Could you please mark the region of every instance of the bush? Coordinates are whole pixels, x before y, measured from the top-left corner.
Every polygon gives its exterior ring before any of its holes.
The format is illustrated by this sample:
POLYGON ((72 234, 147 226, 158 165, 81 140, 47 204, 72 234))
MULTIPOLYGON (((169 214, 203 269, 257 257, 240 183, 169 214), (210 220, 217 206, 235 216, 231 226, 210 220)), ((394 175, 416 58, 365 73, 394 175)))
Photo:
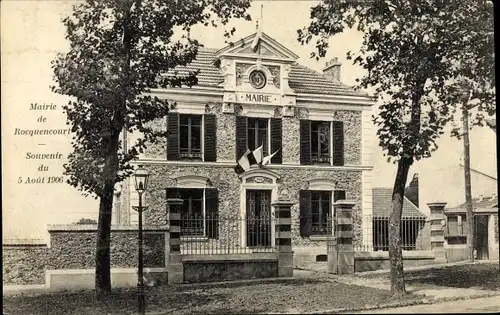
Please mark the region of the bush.
POLYGON ((97 224, 97 221, 92 219, 85 218, 81 218, 79 221, 72 223, 75 224, 83 225, 88 224, 97 224))

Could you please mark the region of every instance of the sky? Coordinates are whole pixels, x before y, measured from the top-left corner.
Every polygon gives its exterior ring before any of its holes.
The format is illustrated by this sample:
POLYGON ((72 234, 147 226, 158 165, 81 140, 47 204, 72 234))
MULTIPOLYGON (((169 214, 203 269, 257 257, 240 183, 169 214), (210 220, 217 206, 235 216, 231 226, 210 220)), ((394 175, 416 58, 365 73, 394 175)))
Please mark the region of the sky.
MULTIPOLYGON (((52 76, 50 61, 60 52, 65 52, 69 47, 61 20, 77 1, 52 0, 36 1, 2 1, 1 13, 2 51, 2 156, 3 222, 4 238, 45 238, 45 223, 69 223, 83 217, 97 217, 97 201, 83 197, 76 189, 65 184, 17 184, 18 177, 36 177, 41 174, 33 162, 25 159, 26 152, 60 152, 66 155, 71 151, 70 138, 62 136, 54 137, 44 146, 40 146, 40 141, 34 137, 12 136, 15 128, 39 128, 37 120, 41 113, 28 110, 31 103, 55 103, 59 110, 44 113, 48 120, 44 125, 53 128, 65 128, 65 115, 60 108, 68 99, 51 92, 52 76)), ((309 24, 309 8, 314 5, 316 1, 253 1, 250 13, 254 21, 232 20, 226 28, 236 27, 235 41, 255 32, 255 19, 259 19, 264 32, 300 56, 298 62, 318 71, 322 70, 327 60, 337 56, 342 64, 341 76, 344 83, 353 85, 356 79, 364 74, 363 70, 346 59, 346 52, 359 49, 363 34, 350 30, 331 38, 328 56, 318 61, 309 57, 315 45, 302 46, 297 40, 297 30, 309 24), (263 14, 261 20, 261 4, 263 14)), ((410 172, 408 183, 415 172, 444 168, 458 163, 463 152, 461 142, 446 136, 439 141, 440 148, 429 161, 415 163, 410 172)), ((485 130, 478 130, 471 137, 473 154, 472 164, 486 172, 496 176, 495 143, 490 136, 484 137, 485 130)), ((374 187, 392 187, 396 169, 395 165, 387 163, 380 148, 376 146, 373 150, 374 170, 374 187)), ((225 46, 222 28, 195 26, 191 35, 207 47, 218 48, 225 46)), ((46 175, 61 175, 63 160, 43 163, 50 168, 46 175)))

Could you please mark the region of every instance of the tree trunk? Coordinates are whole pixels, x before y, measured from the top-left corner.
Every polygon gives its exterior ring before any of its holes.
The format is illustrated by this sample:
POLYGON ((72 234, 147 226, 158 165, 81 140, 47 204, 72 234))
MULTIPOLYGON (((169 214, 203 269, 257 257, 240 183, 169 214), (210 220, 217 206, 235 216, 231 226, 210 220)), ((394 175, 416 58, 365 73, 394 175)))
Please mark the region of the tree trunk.
POLYGON ((413 162, 413 158, 401 158, 398 163, 398 167, 393 190, 392 200, 393 210, 390 217, 389 226, 389 251, 391 282, 391 291, 394 297, 399 297, 406 294, 404 279, 404 273, 400 231, 405 187, 410 167, 413 162))
POLYGON ((110 138, 108 155, 105 162, 104 171, 104 186, 100 199, 96 247, 95 266, 95 283, 96 295, 98 299, 102 299, 111 293, 110 258, 110 239, 112 212, 114 189, 118 167, 118 162, 119 132, 115 134, 110 138))

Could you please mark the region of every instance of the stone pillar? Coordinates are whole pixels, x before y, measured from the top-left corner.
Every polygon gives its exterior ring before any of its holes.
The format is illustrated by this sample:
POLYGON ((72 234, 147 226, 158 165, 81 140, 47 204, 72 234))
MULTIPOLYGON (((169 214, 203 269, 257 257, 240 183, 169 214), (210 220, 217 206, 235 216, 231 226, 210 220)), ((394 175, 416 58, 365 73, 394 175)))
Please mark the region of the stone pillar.
POLYGON ((275 209, 275 216, 276 220, 275 225, 275 245, 278 250, 278 277, 293 277, 293 253, 291 239, 292 238, 291 231, 291 208, 293 204, 291 201, 285 200, 280 200, 272 204, 275 209))
POLYGON ((354 236, 352 212, 356 202, 345 200, 339 200, 334 204, 336 221, 335 227, 337 264, 337 274, 341 275, 344 274, 354 274, 354 251, 353 240, 354 236))
POLYGON ((168 212, 167 213, 167 219, 169 227, 169 251, 167 268, 168 274, 168 284, 173 284, 182 283, 184 280, 182 258, 181 252, 180 225, 180 208, 183 204, 183 200, 178 198, 169 198, 167 201, 168 212))
POLYGON ((430 230, 430 237, 431 249, 435 255, 435 263, 447 263, 445 248, 444 250, 444 244, 445 240, 444 235, 444 209, 447 203, 443 202, 435 202, 433 203, 428 203, 430 210, 430 219, 431 223, 430 230))
POLYGON ((337 274, 338 270, 338 262, 337 247, 337 243, 336 236, 334 235, 329 235, 327 241, 327 255, 328 261, 327 263, 328 273, 335 274, 337 274))

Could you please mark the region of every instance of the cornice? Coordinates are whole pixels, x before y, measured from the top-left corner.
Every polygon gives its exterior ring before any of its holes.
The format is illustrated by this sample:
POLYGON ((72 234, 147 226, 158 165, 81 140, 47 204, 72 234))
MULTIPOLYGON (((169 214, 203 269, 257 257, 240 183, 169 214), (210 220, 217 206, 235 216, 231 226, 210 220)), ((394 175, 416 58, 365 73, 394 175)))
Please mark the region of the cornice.
MULTIPOLYGON (((173 166, 190 167, 210 167, 229 168, 233 168, 236 166, 236 162, 225 161, 217 162, 186 161, 167 161, 163 159, 141 159, 139 160, 133 161, 130 163, 137 165, 137 164, 154 166, 169 165, 173 166)), ((293 169, 324 170, 338 170, 361 171, 368 171, 373 169, 373 166, 363 165, 355 165, 333 166, 311 165, 285 164, 270 164, 265 167, 271 170, 282 169, 293 169)))
POLYGON ((302 104, 306 105, 310 103, 317 104, 325 103, 329 104, 346 105, 350 106, 355 105, 364 107, 368 107, 365 109, 370 109, 376 103, 371 97, 367 96, 336 95, 307 94, 305 93, 297 93, 296 99, 298 104, 302 104))
MULTIPOLYGON (((359 106, 359 109, 366 110, 370 110, 375 103, 369 96, 332 95, 311 94, 299 93, 296 95, 297 105, 310 107, 319 109, 323 108, 327 109, 326 104, 330 105, 347 106, 346 109, 355 109, 351 106, 359 106)), ((197 87, 187 87, 164 89, 153 89, 147 94, 163 98, 170 98, 177 101, 188 100, 193 97, 203 97, 209 101, 215 101, 222 102, 224 91, 223 87, 197 87)))

